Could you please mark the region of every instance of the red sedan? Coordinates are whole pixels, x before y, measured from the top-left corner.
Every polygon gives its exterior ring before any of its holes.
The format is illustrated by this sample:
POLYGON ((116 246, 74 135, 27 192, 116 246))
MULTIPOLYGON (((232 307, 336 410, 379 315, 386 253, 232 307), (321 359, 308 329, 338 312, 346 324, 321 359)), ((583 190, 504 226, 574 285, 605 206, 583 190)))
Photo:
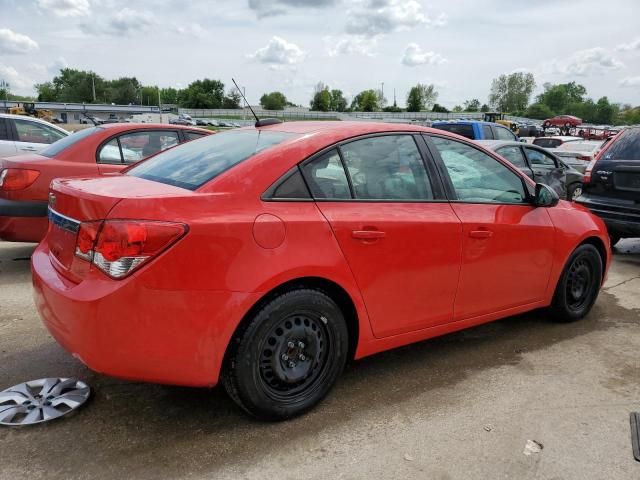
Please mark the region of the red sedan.
POLYGON ((575 127, 582 124, 582 120, 580 118, 570 115, 559 115, 552 118, 547 119, 543 121, 543 126, 545 129, 551 127, 556 127, 568 129, 575 127))
POLYGON ((81 130, 50 145, 40 152, 0 159, 0 240, 31 242, 39 242, 45 235, 47 228, 47 203, 48 189, 52 179, 62 177, 94 175, 118 172, 133 163, 180 143, 211 134, 211 131, 197 128, 158 124, 107 124, 81 130))
POLYGON ((50 230, 31 258, 36 303, 44 323, 59 343, 93 370, 121 378, 196 386, 212 386, 221 381, 230 395, 245 411, 264 419, 287 419, 312 407, 329 392, 349 358, 356 358, 545 306, 558 321, 580 320, 592 309, 612 257, 605 225, 587 210, 560 199, 550 187, 535 184, 503 158, 459 136, 419 126, 350 122, 294 122, 226 132, 164 152, 114 177, 54 180, 50 194, 50 230))

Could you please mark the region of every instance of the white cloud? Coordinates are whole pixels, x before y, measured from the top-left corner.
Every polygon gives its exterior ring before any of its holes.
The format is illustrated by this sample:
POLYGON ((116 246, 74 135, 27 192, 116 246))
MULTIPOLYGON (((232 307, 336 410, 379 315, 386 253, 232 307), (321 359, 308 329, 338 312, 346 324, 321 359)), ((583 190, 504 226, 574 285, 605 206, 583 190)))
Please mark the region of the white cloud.
POLYGON ((295 64, 300 62, 305 58, 306 54, 300 47, 277 36, 273 36, 266 46, 258 49, 255 53, 249 55, 249 58, 252 58, 262 63, 273 64, 295 64))
POLYGON ((89 0, 38 0, 37 5, 43 10, 50 12, 59 17, 69 17, 88 16, 90 13, 90 5, 89 0))
POLYGON ((81 30, 87 34, 103 34, 115 36, 126 36, 147 31, 152 26, 158 23, 153 15, 147 12, 140 12, 126 7, 109 17, 102 19, 98 22, 84 23, 80 24, 81 30))
POLYGON ((325 51, 328 56, 333 57, 340 55, 357 54, 368 56, 374 56, 375 54, 373 50, 377 43, 377 37, 370 38, 360 35, 341 35, 343 36, 335 37, 327 36, 323 39, 326 46, 325 51))
POLYGON ((6 28, 0 28, 0 54, 25 54, 39 49, 38 45, 34 40, 29 37, 6 28))
POLYGON ((49 74, 53 76, 58 75, 61 69, 67 68, 69 65, 67 61, 64 57, 59 57, 56 60, 46 67, 49 74))
POLYGON ((555 60, 552 64, 552 69, 554 73, 568 76, 587 76, 593 73, 599 73, 624 67, 624 64, 607 53, 606 49, 599 47, 574 52, 568 59, 561 61, 555 60))
POLYGON ((28 94, 32 93, 34 81, 25 75, 20 73, 13 67, 0 64, 0 78, 9 84, 9 89, 12 93, 23 94, 28 94))
POLYGON ((201 39, 206 38, 207 34, 207 30, 198 23, 192 23, 182 26, 175 26, 174 29, 178 34, 192 36, 196 38, 201 39))
POLYGON ((624 87, 640 87, 640 76, 635 76, 637 77, 628 77, 621 79, 618 83, 619 86, 624 87))
POLYGON ((414 66, 429 64, 427 65, 439 65, 447 61, 439 54, 432 51, 423 51, 419 45, 414 43, 409 43, 406 48, 401 61, 404 65, 413 67, 414 66))
POLYGON ((616 48, 616 50, 621 51, 627 51, 640 50, 640 37, 639 37, 628 43, 619 44, 616 48))
POLYGON ((444 26, 447 21, 446 15, 441 14, 434 20, 430 19, 424 12, 421 4, 415 0, 368 0, 357 4, 358 6, 347 11, 347 18, 346 32, 350 34, 361 35, 372 37, 412 28, 419 26, 444 26))
POLYGON ((250 9, 255 11, 258 18, 287 14, 288 7, 301 8, 309 7, 314 8, 322 8, 331 6, 335 4, 337 0, 248 0, 248 5, 250 9))

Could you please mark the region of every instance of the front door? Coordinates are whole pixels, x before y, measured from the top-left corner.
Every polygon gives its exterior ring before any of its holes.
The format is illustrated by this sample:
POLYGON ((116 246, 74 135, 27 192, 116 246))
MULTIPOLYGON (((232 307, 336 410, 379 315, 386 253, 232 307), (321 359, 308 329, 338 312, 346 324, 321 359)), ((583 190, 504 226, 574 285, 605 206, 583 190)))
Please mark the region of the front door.
POLYGON ((525 146, 524 149, 526 153, 529 163, 534 175, 534 182, 546 184, 555 190, 562 199, 566 198, 566 172, 554 157, 540 148, 525 146))
POLYGON ((303 171, 319 208, 330 224, 362 294, 375 336, 381 338, 451 322, 460 266, 462 225, 449 204, 434 190, 415 139, 409 134, 375 136, 356 140, 318 156, 303 166, 303 171))
POLYGON ((554 243, 554 228, 546 209, 532 206, 522 178, 506 165, 475 147, 459 141, 433 136, 430 143, 438 153, 443 174, 449 182, 450 194, 453 209, 463 225, 463 254, 460 281, 455 303, 454 316, 457 321, 532 303, 542 299, 546 291, 552 264, 554 243))

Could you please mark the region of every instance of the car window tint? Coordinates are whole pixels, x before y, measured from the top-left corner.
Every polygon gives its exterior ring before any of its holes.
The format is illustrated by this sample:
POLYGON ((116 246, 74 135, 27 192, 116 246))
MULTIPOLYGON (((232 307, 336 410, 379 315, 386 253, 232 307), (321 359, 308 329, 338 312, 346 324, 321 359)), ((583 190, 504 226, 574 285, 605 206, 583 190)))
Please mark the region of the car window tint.
POLYGON ((69 136, 66 136, 47 147, 38 154, 49 157, 53 157, 60 153, 66 149, 99 131, 103 131, 101 128, 91 127, 77 131, 69 136))
POLYGON ((482 125, 484 137, 484 139, 494 139, 494 136, 491 127, 488 125, 482 125))
POLYGON ((347 178, 339 155, 337 150, 333 149, 306 163, 303 167, 304 174, 312 194, 315 199, 350 199, 351 197, 347 178))
POLYGON ((171 149, 143 162, 129 170, 126 174, 187 189, 194 190, 241 162, 262 151, 298 135, 289 132, 265 131, 255 129, 223 132, 208 136, 196 142, 188 142, 175 149, 171 149))
POLYGON ((496 150, 497 153, 508 160, 513 164, 519 168, 526 168, 526 162, 520 146, 507 146, 496 150))
POLYGON ((538 166, 555 167, 556 163, 553 157, 546 153, 539 150, 530 148, 526 148, 527 155, 529 162, 532 166, 538 166))
POLYGON ((462 124, 450 123, 448 124, 434 124, 432 128, 443 130, 463 136, 470 139, 474 139, 475 137, 472 125, 466 124, 462 124))
POLYGON ((603 159, 608 160, 640 160, 640 128, 634 128, 625 131, 617 136, 616 138, 603 155, 603 159))
POLYGON ((8 123, 4 118, 0 118, 0 140, 8 140, 9 138, 9 134, 8 123))
POLYGON ((141 132, 135 132, 122 135, 119 138, 124 162, 128 164, 134 163, 140 160, 177 145, 179 141, 177 132, 173 131, 145 131, 141 132))
POLYGON ((23 142, 46 144, 51 144, 66 136, 58 131, 48 126, 31 121, 18 119, 13 119, 18 136, 18 141, 23 142))
POLYGON ((507 128, 499 127, 494 127, 494 128, 496 136, 496 139, 502 140, 506 140, 511 141, 516 140, 516 136, 509 130, 507 128))
POLYGON ((442 159, 451 180, 458 201, 474 203, 525 203, 527 199, 521 178, 513 171, 492 157, 477 149, 458 141, 432 136, 432 140, 442 159))
POLYGON ((122 163, 122 159, 120 147, 117 138, 115 138, 101 146, 98 155, 98 163, 114 164, 118 164, 122 163))
POLYGON ((408 135, 386 135, 354 141, 340 147, 345 164, 350 175, 356 199, 409 201, 410 200, 431 200, 433 196, 423 161, 417 146, 412 136, 408 135))
POLYGON ((560 139, 544 138, 538 138, 533 141, 533 144, 544 148, 554 148, 562 144, 562 142, 560 139))
POLYGON ((295 172, 287 177, 275 190, 271 198, 278 199, 294 199, 311 198, 309 192, 299 169, 296 167, 295 172))
POLYGON ((187 141, 189 141, 201 138, 205 136, 206 136, 206 134, 199 132, 186 131, 184 134, 187 141))

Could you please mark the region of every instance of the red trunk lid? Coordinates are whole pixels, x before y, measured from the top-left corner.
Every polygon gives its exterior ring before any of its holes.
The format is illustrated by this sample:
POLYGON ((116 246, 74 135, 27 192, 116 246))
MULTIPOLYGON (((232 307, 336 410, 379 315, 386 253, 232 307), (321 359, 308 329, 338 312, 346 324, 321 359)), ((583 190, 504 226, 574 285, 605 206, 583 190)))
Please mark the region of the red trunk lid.
POLYGON ((81 222, 103 220, 107 218, 110 211, 117 203, 126 198, 181 196, 192 194, 184 189, 135 177, 123 175, 116 176, 68 179, 56 179, 52 181, 49 196, 49 230, 45 240, 49 248, 51 261, 61 273, 71 280, 78 282, 86 275, 90 266, 88 262, 75 256, 76 241, 81 222))

